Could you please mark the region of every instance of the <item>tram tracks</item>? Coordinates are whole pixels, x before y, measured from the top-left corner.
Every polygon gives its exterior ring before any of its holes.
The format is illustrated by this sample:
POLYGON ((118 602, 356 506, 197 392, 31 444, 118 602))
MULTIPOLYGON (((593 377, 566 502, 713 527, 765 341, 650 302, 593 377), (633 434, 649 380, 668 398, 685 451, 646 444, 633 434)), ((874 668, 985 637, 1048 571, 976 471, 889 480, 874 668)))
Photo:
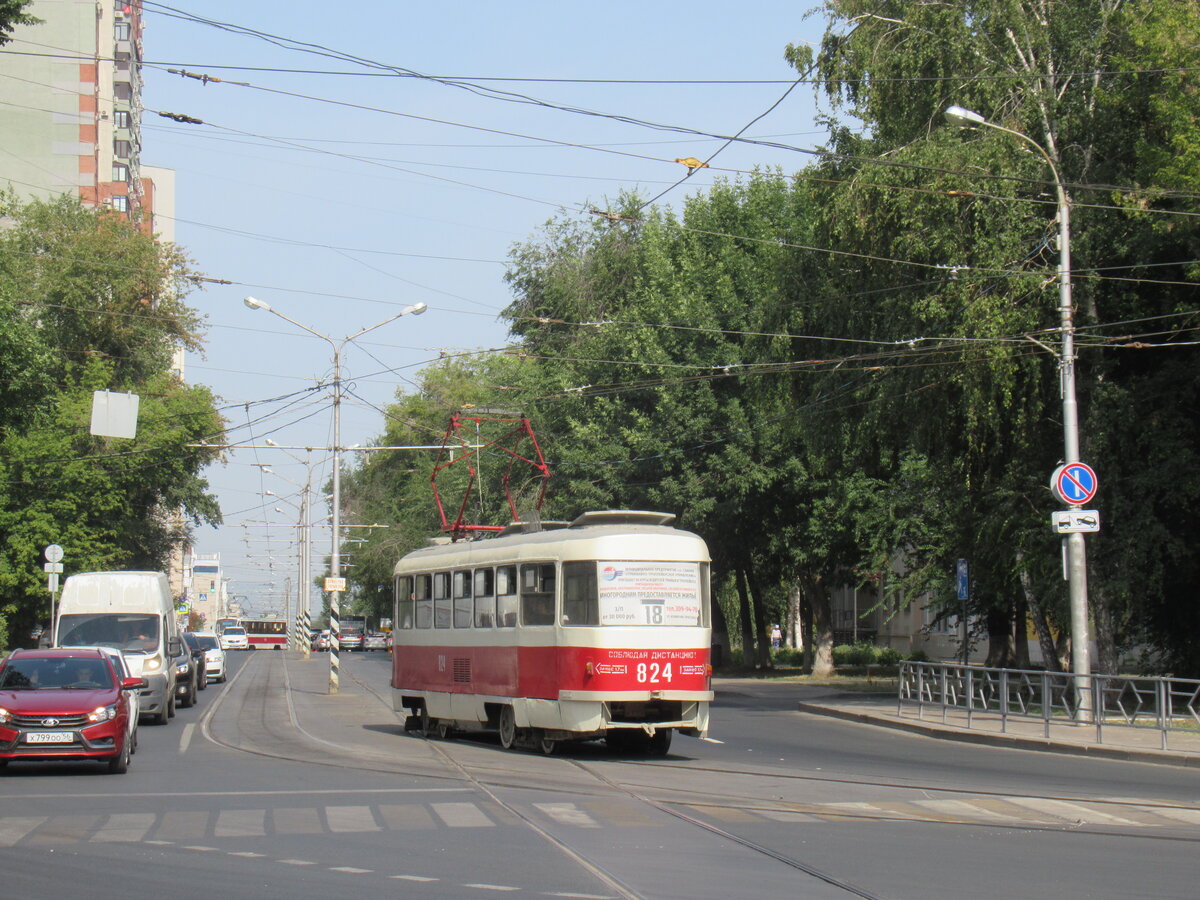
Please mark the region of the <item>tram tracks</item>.
MULTIPOLYGON (((579 761, 563 759, 569 764, 607 788, 652 808, 657 811, 779 862, 851 895, 869 900, 883 900, 878 895, 819 869, 805 862, 728 831, 653 799, 617 782, 579 761)), ((556 836, 518 806, 507 801, 436 741, 430 741, 430 746, 446 763, 492 802, 498 804, 624 898, 642 898, 642 894, 625 884, 622 879, 556 836)), ((363 689, 390 708, 388 701, 375 690, 373 686, 351 674, 351 678, 363 689)))
MULTIPOLYGON (((736 794, 671 784, 657 775, 665 770, 684 776, 732 776, 750 780, 767 779, 794 785, 846 786, 847 791, 874 788, 945 798, 953 803, 964 797, 980 797, 1003 802, 1016 796, 1010 791, 844 777, 755 767, 736 769, 653 760, 594 760, 572 758, 574 750, 559 758, 558 777, 550 778, 542 758, 533 754, 513 754, 491 749, 488 743, 468 739, 455 744, 432 740, 422 741, 422 752, 429 751, 419 773, 410 766, 382 765, 353 757, 355 749, 316 737, 302 727, 287 686, 288 717, 298 733, 342 753, 325 760, 315 760, 311 754, 297 753, 289 741, 275 745, 279 753, 261 745, 251 748, 224 741, 216 741, 232 748, 313 764, 335 765, 366 771, 399 772, 443 779, 469 786, 549 843, 621 898, 644 896, 619 876, 575 845, 569 833, 540 819, 530 805, 507 801, 504 794, 513 791, 544 791, 595 799, 616 795, 789 867, 850 896, 874 897, 871 891, 815 867, 794 854, 768 846, 706 819, 727 822, 726 811, 807 816, 829 822, 853 819, 882 822, 912 820, 914 815, 896 813, 867 804, 799 802, 792 790, 779 793, 793 797, 747 797, 744 789, 736 794), (599 764, 609 768, 615 763, 629 774, 600 771, 599 764), (505 763, 524 759, 537 765, 514 767, 505 763), (569 769, 584 777, 574 780, 565 774, 569 769), (456 753, 455 745, 469 751, 456 753)), ((1164 833, 1162 829, 1102 827, 1061 820, 1055 823, 989 821, 943 814, 923 817, 925 824, 1056 832, 1096 833, 1150 840, 1200 842, 1195 827, 1181 833, 1164 833)), ((1197 806, 1142 799, 1023 795, 1021 799, 1063 804, 1084 803, 1112 811, 1111 821, 1120 820, 1123 811, 1152 809, 1200 815, 1197 806)), ((390 695, 346 669, 342 676, 351 680, 357 689, 387 711, 389 723, 395 722, 397 741, 403 741, 400 719, 392 708, 390 695)))

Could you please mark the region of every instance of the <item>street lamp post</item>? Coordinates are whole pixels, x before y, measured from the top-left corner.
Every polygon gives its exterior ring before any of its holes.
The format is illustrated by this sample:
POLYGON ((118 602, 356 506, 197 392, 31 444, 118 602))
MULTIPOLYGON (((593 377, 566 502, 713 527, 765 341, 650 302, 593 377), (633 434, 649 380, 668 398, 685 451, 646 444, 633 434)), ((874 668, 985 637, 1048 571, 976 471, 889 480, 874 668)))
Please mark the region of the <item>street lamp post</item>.
MULTIPOLYGON (((277 473, 263 463, 258 466, 263 473, 275 475, 301 489, 301 502, 298 506, 270 491, 263 492, 295 507, 300 515, 297 540, 299 549, 297 603, 294 623, 289 619, 288 624, 292 636, 294 643, 309 657, 311 650, 306 620, 309 612, 310 584, 309 570, 311 539, 310 504, 311 480, 311 451, 307 451, 307 459, 302 460, 290 453, 287 454, 305 465, 305 482, 301 484, 277 473), (300 625, 306 626, 301 632, 300 625)), ((267 439, 268 445, 274 445, 273 441, 267 439)), ((277 507, 276 512, 284 512, 277 507)))
MULTIPOLYGON (((341 578, 340 545, 340 489, 341 413, 341 356, 346 343, 408 314, 420 315, 428 308, 425 303, 419 303, 407 306, 394 315, 345 337, 339 342, 279 312, 263 301, 247 296, 243 302, 249 309, 262 309, 327 342, 333 351, 334 378, 333 382, 332 517, 331 573, 333 578, 341 578)), ((337 591, 330 591, 330 625, 331 635, 329 693, 336 694, 340 691, 339 656, 340 604, 337 591)))
MULTIPOLYGON (((1073 309, 1070 250, 1070 202, 1060 173, 1052 158, 1042 145, 1024 133, 990 122, 978 113, 953 104, 945 110, 945 117, 950 124, 962 127, 986 127, 1012 135, 1033 147, 1049 167, 1053 177, 1057 197, 1059 314, 1061 338, 1061 351, 1059 360, 1064 437, 1064 464, 1080 463, 1078 415, 1076 393, 1073 309)), ((1081 721, 1091 721, 1091 695, 1088 678, 1091 674, 1085 539, 1083 533, 1071 533, 1066 536, 1071 628, 1072 670, 1075 677, 1078 717, 1081 721)))

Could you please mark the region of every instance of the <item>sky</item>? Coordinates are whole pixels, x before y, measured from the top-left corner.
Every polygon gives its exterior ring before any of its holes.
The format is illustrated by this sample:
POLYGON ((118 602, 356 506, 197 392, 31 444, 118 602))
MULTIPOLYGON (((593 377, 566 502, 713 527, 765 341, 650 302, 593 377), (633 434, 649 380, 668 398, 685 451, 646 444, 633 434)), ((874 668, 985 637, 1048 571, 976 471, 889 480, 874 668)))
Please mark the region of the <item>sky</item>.
MULTIPOLYGON (((503 280, 507 253, 553 217, 606 206, 627 190, 648 198, 672 187, 687 171, 676 158, 709 158, 725 142, 652 125, 767 139, 794 149, 735 143, 656 202, 678 208, 687 196, 761 166, 797 172, 823 140, 811 84, 792 85, 797 73, 783 60, 787 43, 818 42, 826 22, 804 11, 816 2, 668 3, 463 2, 255 3, 209 0, 191 5, 145 4, 142 162, 175 170, 175 240, 211 282, 187 299, 206 319, 205 350, 187 356, 185 378, 212 388, 229 426, 226 459, 205 472, 227 524, 195 530, 196 555, 219 556, 232 594, 246 597, 247 612, 282 612, 285 579, 295 580, 299 490, 310 470, 317 489, 329 478, 332 433, 330 382, 332 345, 263 310, 245 307, 248 294, 337 343, 415 303, 428 304, 424 315, 399 318, 346 345, 341 366, 351 392, 342 405, 342 445, 368 444, 384 432, 383 408, 401 391, 411 391, 420 368, 444 354, 502 347, 508 335, 498 313, 513 299, 503 280), (156 114, 166 112, 200 119, 203 125, 180 123, 156 114), (289 448, 313 447, 311 471, 304 450, 272 450, 266 439, 289 448)), ((313 528, 315 573, 329 548, 329 530, 313 528)))

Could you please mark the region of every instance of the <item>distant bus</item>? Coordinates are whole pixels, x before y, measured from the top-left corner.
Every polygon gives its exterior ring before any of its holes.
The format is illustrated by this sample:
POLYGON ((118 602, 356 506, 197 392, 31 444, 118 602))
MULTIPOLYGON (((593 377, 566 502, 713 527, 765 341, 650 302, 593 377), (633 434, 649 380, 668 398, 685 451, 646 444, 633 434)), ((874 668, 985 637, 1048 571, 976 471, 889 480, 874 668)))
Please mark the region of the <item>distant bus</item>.
POLYGON ((227 626, 241 626, 241 620, 237 617, 223 617, 217 619, 214 625, 214 632, 219 636, 227 626))
POLYGON ((266 648, 281 649, 287 645, 287 625, 283 619, 273 618, 256 619, 243 617, 240 621, 241 626, 245 629, 250 650, 266 648))
POLYGON ((365 616, 357 615, 342 615, 339 617, 340 629, 340 634, 344 635, 352 633, 360 635, 365 635, 367 630, 367 621, 365 616))

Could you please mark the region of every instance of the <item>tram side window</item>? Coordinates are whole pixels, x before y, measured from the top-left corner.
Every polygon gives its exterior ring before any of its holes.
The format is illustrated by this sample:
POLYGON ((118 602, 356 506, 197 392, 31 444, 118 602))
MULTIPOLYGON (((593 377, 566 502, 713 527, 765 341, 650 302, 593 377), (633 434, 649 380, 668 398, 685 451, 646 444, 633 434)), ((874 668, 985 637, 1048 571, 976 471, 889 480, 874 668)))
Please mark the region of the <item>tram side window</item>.
POLYGON ((527 564, 521 566, 521 585, 520 590, 521 620, 523 625, 529 626, 554 624, 555 589, 555 570, 553 564, 527 564))
POLYGON ((450 572, 440 572, 433 575, 434 617, 434 628, 451 628, 452 616, 452 610, 450 586, 450 572))
POLYGON ((596 575, 597 565, 595 561, 578 562, 563 562, 563 624, 570 626, 594 626, 599 624, 598 593, 596 575))
POLYGON ((472 573, 468 570, 454 572, 452 577, 453 595, 453 628, 470 628, 472 624, 473 613, 472 596, 472 573))
POLYGON ((398 629, 410 629, 414 627, 414 609, 415 601, 412 585, 413 581, 412 576, 397 576, 395 580, 395 602, 394 621, 398 629))
POLYGON ((515 627, 517 623, 518 598, 517 593, 516 566, 501 566, 496 569, 496 583, 497 627, 515 627))
POLYGON ((414 577, 415 622, 416 628, 425 629, 432 627, 433 619, 433 604, 431 590, 431 576, 427 574, 421 574, 414 577))
POLYGON ((478 569, 474 571, 474 625, 478 628, 490 628, 494 626, 496 618, 496 602, 494 586, 494 574, 492 569, 478 569))

